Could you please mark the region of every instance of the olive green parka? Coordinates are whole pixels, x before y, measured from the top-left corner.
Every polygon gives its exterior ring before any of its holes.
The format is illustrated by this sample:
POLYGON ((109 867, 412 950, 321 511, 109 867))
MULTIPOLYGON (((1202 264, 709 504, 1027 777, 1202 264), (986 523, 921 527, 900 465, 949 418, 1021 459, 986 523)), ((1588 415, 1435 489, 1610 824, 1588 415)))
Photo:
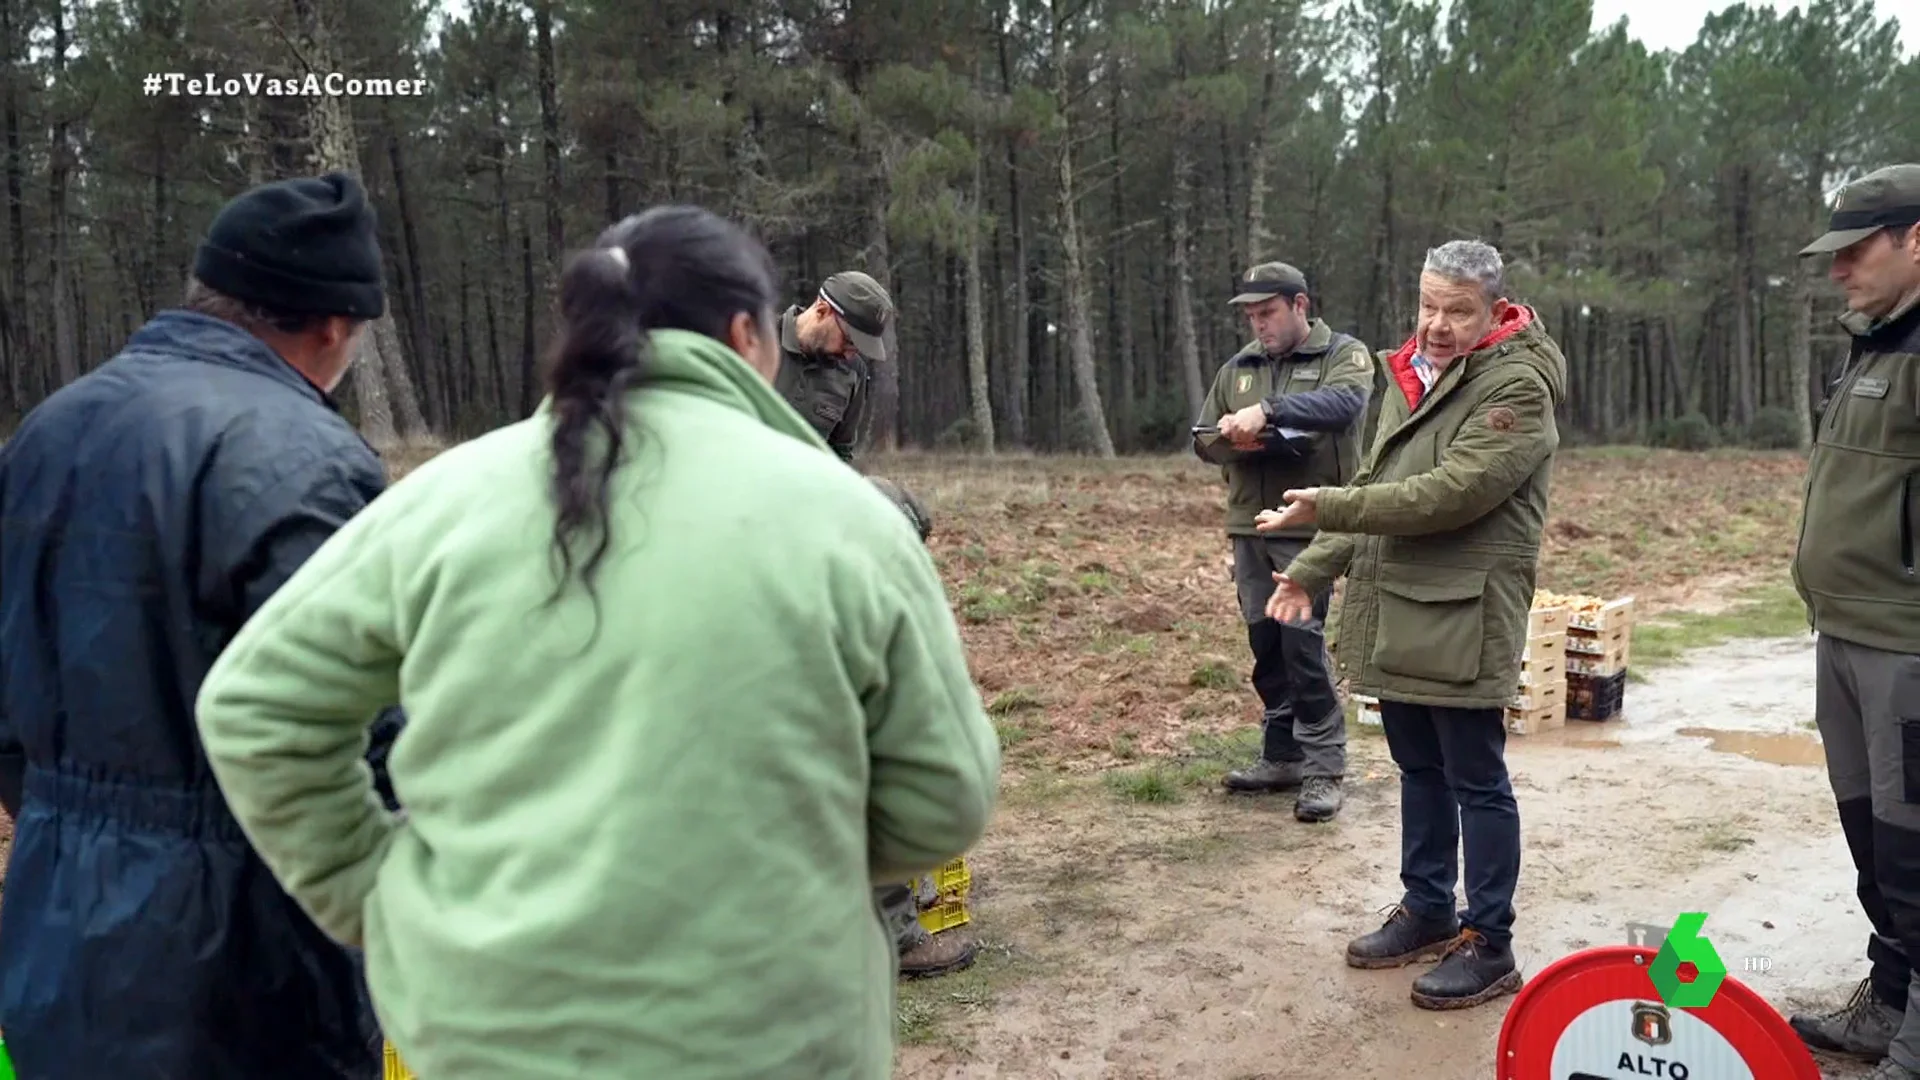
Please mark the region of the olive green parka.
POLYGON ((1410 362, 1416 346, 1411 340, 1387 358, 1388 382, 1369 458, 1351 486, 1322 489, 1316 504, 1320 535, 1287 569, 1286 575, 1316 597, 1343 574, 1348 578, 1338 617, 1338 665, 1353 692, 1392 701, 1460 708, 1502 708, 1515 696, 1559 436, 1554 411, 1566 397, 1567 361, 1531 308, 1514 305, 1475 349, 1451 362, 1425 394, 1410 362))

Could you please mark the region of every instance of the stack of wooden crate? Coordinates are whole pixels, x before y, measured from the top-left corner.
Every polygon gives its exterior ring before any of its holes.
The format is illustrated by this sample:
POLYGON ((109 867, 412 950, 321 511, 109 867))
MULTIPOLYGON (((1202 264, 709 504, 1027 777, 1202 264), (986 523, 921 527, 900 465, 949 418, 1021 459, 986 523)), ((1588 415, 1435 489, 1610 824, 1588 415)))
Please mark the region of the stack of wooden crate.
POLYGON ((1574 609, 1569 619, 1566 665, 1569 684, 1569 717, 1600 722, 1618 716, 1623 710, 1625 685, 1628 675, 1634 603, 1632 595, 1574 609))
POLYGON ((1567 716, 1567 684, 1568 609, 1536 599, 1535 606, 1530 612, 1518 686, 1506 712, 1506 723, 1510 733, 1526 735, 1563 727, 1567 716))

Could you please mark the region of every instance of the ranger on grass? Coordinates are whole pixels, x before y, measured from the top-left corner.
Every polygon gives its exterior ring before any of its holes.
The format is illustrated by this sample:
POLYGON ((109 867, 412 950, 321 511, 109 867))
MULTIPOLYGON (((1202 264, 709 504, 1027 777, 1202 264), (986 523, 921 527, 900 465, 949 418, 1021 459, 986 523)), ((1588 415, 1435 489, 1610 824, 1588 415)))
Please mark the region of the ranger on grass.
POLYGON ((1256 338, 1219 369, 1197 424, 1218 424, 1218 431, 1195 434, 1196 453, 1221 466, 1228 486, 1227 532, 1232 542, 1238 601, 1254 658, 1252 680, 1264 708, 1264 749, 1259 763, 1227 773, 1223 783, 1231 790, 1253 792, 1299 789, 1294 812, 1300 821, 1329 821, 1341 809, 1346 740, 1344 713, 1331 677, 1322 626, 1329 606, 1324 595, 1314 604, 1312 617, 1296 626, 1283 625, 1265 616, 1274 574, 1306 549, 1317 530, 1310 524, 1263 537, 1255 530, 1256 515, 1264 508, 1281 505, 1281 493, 1294 488, 1345 485, 1357 470, 1362 452, 1359 431, 1374 378, 1374 361, 1365 344, 1309 316, 1308 282, 1298 269, 1273 261, 1249 269, 1229 301, 1247 317, 1256 338))
MULTIPOLYGON (((872 363, 885 363, 888 357, 883 337, 896 315, 889 293, 873 277, 858 271, 843 271, 826 278, 811 306, 790 308, 780 317, 778 330, 782 359, 774 387, 812 425, 842 459, 851 465, 865 420, 872 363)), ((977 945, 965 934, 950 933, 934 937, 920 925, 914 887, 907 885, 891 885, 874 890, 884 920, 895 935, 903 977, 928 977, 965 969, 975 960, 977 945)), ((872 481, 904 511, 924 541, 931 534, 931 519, 921 502, 894 482, 876 478, 872 481)))
POLYGON ((1913 735, 1920 709, 1920 481, 1920 163, 1877 169, 1842 189, 1832 208, 1827 230, 1800 254, 1831 257, 1830 276, 1844 291, 1849 312, 1840 319, 1852 340, 1849 358, 1819 419, 1809 462, 1802 527, 1791 574, 1817 634, 1815 714, 1841 828, 1858 872, 1857 894, 1872 928, 1864 950, 1871 969, 1849 1002, 1835 1012, 1793 1015, 1791 1023, 1809 1047, 1863 1057, 1878 1063, 1871 1080, 1920 1080, 1920 997, 1912 990, 1913 967, 1920 962, 1920 754, 1913 735))
POLYGON ((810 306, 789 308, 780 318, 778 328, 782 362, 775 389, 816 428, 842 460, 851 462, 865 421, 872 365, 888 361, 883 335, 896 314, 889 294, 873 277, 858 271, 846 271, 827 277, 810 306))

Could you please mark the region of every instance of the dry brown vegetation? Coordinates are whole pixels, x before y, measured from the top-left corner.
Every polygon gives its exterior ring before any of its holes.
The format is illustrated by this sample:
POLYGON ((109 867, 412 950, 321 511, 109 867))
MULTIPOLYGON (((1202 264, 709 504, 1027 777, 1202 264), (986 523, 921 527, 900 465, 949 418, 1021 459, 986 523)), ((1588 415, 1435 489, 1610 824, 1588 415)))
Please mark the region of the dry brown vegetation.
MULTIPOLYGON (((933 547, 966 639, 974 673, 1016 764, 1083 769, 1191 749, 1192 738, 1243 727, 1255 721, 1244 629, 1235 609, 1228 545, 1221 528, 1225 494, 1218 470, 1185 456, 1108 461, 1065 458, 976 459, 903 454, 867 464, 867 471, 892 477, 922 496, 937 518, 933 547)), ((1546 589, 1637 596, 1643 612, 1716 610, 1755 584, 1783 581, 1797 526, 1804 462, 1796 454, 1690 453, 1611 448, 1564 453, 1559 462, 1539 580, 1546 589)))

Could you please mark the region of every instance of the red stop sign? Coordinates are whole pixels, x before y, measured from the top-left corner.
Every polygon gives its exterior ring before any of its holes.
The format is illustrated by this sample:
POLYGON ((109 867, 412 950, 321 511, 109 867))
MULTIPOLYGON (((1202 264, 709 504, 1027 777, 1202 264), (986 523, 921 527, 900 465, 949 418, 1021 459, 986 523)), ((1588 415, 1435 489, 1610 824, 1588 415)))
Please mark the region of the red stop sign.
POLYGON ((1676 1009, 1663 1005, 1647 971, 1657 951, 1633 946, 1605 946, 1577 952, 1548 965, 1522 989, 1505 1018, 1497 1045, 1496 1080, 1610 1080, 1622 1076, 1646 1076, 1672 1080, 1822 1080, 1817 1064, 1785 1019, 1757 993, 1729 975, 1706 1008, 1676 1009))

